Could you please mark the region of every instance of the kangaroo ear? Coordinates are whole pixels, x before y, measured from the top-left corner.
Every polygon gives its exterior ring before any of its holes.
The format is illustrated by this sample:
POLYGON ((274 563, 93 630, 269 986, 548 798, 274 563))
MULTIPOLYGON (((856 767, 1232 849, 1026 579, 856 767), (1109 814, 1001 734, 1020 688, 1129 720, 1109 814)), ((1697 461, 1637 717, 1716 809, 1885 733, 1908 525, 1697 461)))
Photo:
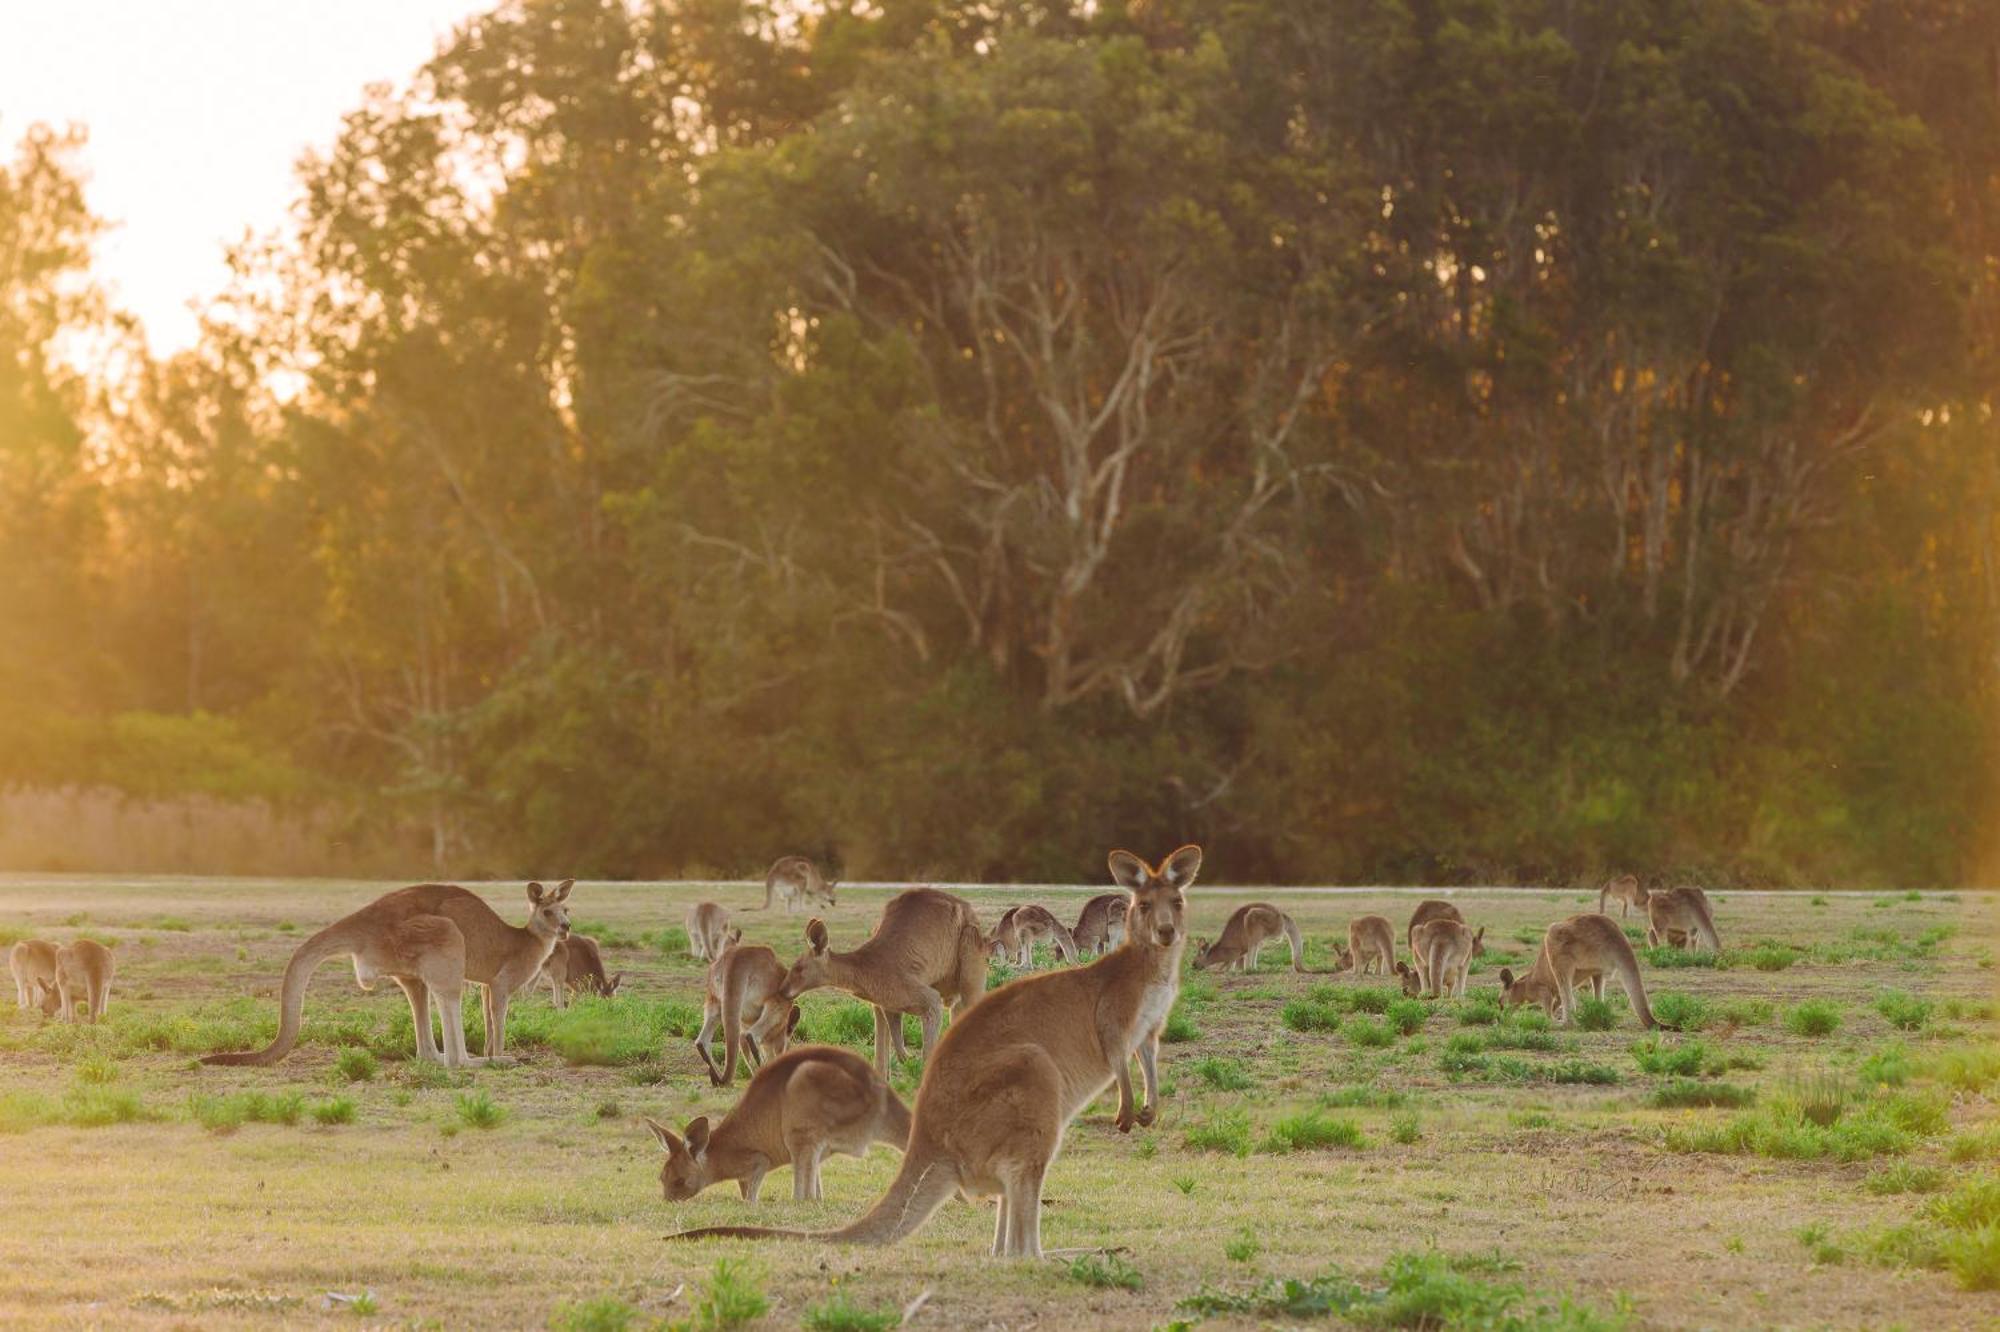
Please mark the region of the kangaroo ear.
POLYGON ((1199 846, 1190 844, 1179 848, 1163 862, 1161 868, 1161 877, 1177 889, 1184 890, 1193 884, 1202 864, 1202 851, 1199 846))
POLYGON ((544 900, 547 890, 540 882, 529 882, 526 886, 527 897, 532 904, 539 906, 544 900))
POLYGON ((565 879, 557 886, 552 895, 552 900, 556 902, 565 901, 569 896, 574 884, 575 879, 565 879))
POLYGON ((802 1010, 795 1003, 791 1008, 787 1022, 786 1031, 788 1036, 795 1031, 802 1017, 802 1010))
POLYGON ((671 1153, 682 1145, 680 1138, 669 1129, 648 1116, 644 1118, 644 1122, 659 1142, 663 1149, 671 1153))
POLYGON ((688 1124, 685 1131, 686 1144, 690 1156, 698 1159, 703 1155, 710 1136, 710 1126, 707 1117, 703 1116, 695 1119, 688 1124))
POLYGON ((1504 988, 1510 988, 1514 983, 1514 978, 1511 968, 1506 968, 1502 967, 1498 977, 1500 985, 1504 988))
POLYGON ((625 974, 621 971, 615 974, 608 983, 604 991, 606 998, 615 995, 621 987, 625 974))
POLYGON ((1136 890, 1144 886, 1149 877, 1147 866, 1139 857, 1122 850, 1115 850, 1110 854, 1108 862, 1111 875, 1118 885, 1129 890, 1136 890))
POLYGON ((742 936, 742 931, 741 927, 733 927, 728 934, 728 940, 730 944, 740 943, 742 936))
POLYGON ((828 932, 824 921, 819 918, 811 918, 805 929, 805 936, 814 954, 824 953, 828 947, 828 932))
POLYGON ((1473 939, 1474 946, 1478 946, 1483 940, 1484 927, 1480 927, 1474 934, 1473 939))
POLYGON ((1395 964, 1395 973, 1399 975, 1405 975, 1409 974, 1410 969, 1407 963, 1398 960, 1395 964))

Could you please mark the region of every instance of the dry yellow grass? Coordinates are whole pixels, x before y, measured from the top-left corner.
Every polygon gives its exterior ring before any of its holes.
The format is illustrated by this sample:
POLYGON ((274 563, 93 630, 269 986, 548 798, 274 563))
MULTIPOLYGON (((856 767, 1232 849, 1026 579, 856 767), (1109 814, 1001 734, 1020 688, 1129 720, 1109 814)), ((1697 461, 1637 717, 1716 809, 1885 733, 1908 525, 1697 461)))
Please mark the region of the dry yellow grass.
MULTIPOLYGON (((77 1041, 7 1007, 0 1014, 0 1131, 10 1209, 0 1233, 0 1323, 10 1326, 265 1326, 286 1323, 542 1327, 565 1305, 607 1296, 655 1318, 685 1319, 718 1256, 749 1256, 772 1309, 756 1326, 790 1327, 837 1288, 862 1306, 890 1307, 930 1292, 914 1326, 1152 1326, 1195 1316, 1176 1305, 1203 1288, 1245 1291, 1267 1277, 1314 1277, 1335 1269, 1368 1283, 1397 1252, 1487 1256, 1491 1280, 1577 1301, 1636 1326, 1992 1327, 2000 1296, 1961 1291, 1950 1274, 1871 1262, 1870 1238, 1919 1217, 1924 1199, 1863 1188, 1882 1163, 1674 1153, 1667 1128, 1724 1124, 1738 1110, 1649 1108, 1665 1076, 1640 1072, 1629 1012, 1608 1032, 1553 1033, 1554 1049, 1487 1049, 1485 1076, 1446 1072, 1451 1038, 1490 1030, 1460 1023, 1461 1003, 1434 1004, 1418 1034, 1371 1047, 1343 1032, 1287 1030, 1284 1006, 1317 993, 1336 1009, 1359 984, 1348 977, 1294 976, 1276 960, 1252 977, 1192 978, 1194 1038, 1167 1047, 1162 1123, 1121 1137, 1104 1100, 1077 1123, 1048 1183, 1043 1242, 1054 1248, 1120 1247, 1143 1281, 1136 1291, 1071 1281, 1062 1262, 1004 1266, 987 1259, 991 1210, 952 1204, 912 1242, 881 1252, 803 1243, 667 1245, 667 1232, 710 1222, 834 1225, 864 1208, 896 1168, 892 1152, 828 1165, 825 1205, 792 1204, 782 1170, 754 1208, 720 1187, 688 1205, 663 1204, 642 1112, 675 1122, 726 1108, 685 1039, 671 1038, 639 1063, 579 1067, 534 1044, 521 1067, 440 1078, 385 1057, 374 1080, 348 1083, 323 1037, 272 1070, 196 1069, 187 1053, 130 1046, 191 1041, 244 1022, 246 993, 266 1019, 285 956, 302 936, 386 886, 341 881, 0 879, 0 930, 115 942, 120 968, 110 1029, 77 1041), (1329 1095, 1397 1103, 1319 1107, 1359 1125, 1365 1145, 1237 1155, 1189 1146, 1189 1131, 1247 1118, 1252 1148, 1329 1095), (251 1124, 219 1133, 197 1123, 188 1098, 252 1090, 355 1103, 352 1123, 251 1124), (73 1088, 161 1119, 102 1127, 36 1126, 73 1088), (498 1128, 466 1127, 458 1098, 482 1090, 506 1113, 498 1128), (1615 1086, 1539 1082, 1558 1066, 1615 1071, 1615 1086), (374 1313, 325 1308, 327 1293, 373 1292, 374 1313), (1398 1142, 1397 1124, 1413 1115, 1421 1137, 1398 1142), (1816 1247, 1797 1235, 1814 1224, 1831 1237, 1816 1247)), ((1700 1038, 1720 1060, 1760 1064, 1721 1075, 1770 1099, 1830 1071, 1863 1096, 1861 1060, 1898 1041, 1918 1068, 1934 1052, 1992 1045, 1994 903, 1984 898, 1722 895, 1718 923, 1732 951, 1762 938, 1819 949, 1781 970, 1645 967, 1648 988, 1710 1001, 1834 1002, 1839 1029, 1812 1039, 1747 1009, 1700 1038), (1934 1001, 1922 1028, 1898 1032, 1873 1006, 1886 989, 1934 1001)), ((678 924, 690 900, 749 903, 749 886, 583 884, 573 898, 578 921, 607 929, 607 965, 629 972, 623 1013, 661 1018, 663 998, 698 1003, 699 965, 638 936, 678 924)), ((1461 892, 1457 898, 1501 952, 1532 953, 1516 936, 1586 907, 1576 891, 1461 892)), ((344 968, 324 967, 308 997, 307 1018, 385 1041, 402 998, 359 993, 344 968)), ((1286 895, 1321 969, 1349 916, 1373 911, 1404 920, 1416 897, 1390 893, 1286 895)), ((1950 1092, 1947 1131, 1915 1134, 1907 1158, 1961 1178, 1992 1170, 1992 1162, 1950 1160, 1948 1141, 1994 1116, 1988 1090, 1950 1092)), ((867 932, 884 895, 845 886, 831 928, 843 940, 867 932)), ((739 914, 749 938, 793 951, 804 916, 739 914)), ((1196 931, 1209 933, 1243 897, 1196 889, 1196 931)), ((523 1033, 547 1019, 545 997, 516 1005, 523 1033)), ((1033 896, 1072 915, 1083 893, 1044 889, 1033 896)), ((489 891, 503 915, 522 915, 518 884, 489 891)), ((1494 992, 1495 955, 1472 977, 1473 998, 1494 992)), ((1022 894, 973 890, 984 915, 1022 894)))

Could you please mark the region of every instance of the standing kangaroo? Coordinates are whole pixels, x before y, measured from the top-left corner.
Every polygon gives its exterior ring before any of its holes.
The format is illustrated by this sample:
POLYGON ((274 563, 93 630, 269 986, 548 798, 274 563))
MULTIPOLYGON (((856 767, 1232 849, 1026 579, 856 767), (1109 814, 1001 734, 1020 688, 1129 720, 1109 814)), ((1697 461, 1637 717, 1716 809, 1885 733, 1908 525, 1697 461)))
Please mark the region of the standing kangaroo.
MULTIPOLYGON (((101 1020, 108 1006, 109 993, 115 970, 113 955, 108 948, 92 940, 79 939, 58 949, 56 963, 56 986, 62 1020, 71 1024, 79 1021, 79 1007, 86 1010, 93 1025, 101 1020)), ((44 1013, 49 1011, 48 1001, 44 998, 44 1013)))
POLYGON ((1072 938, 1079 954, 1095 956, 1122 944, 1125 936, 1125 918, 1130 899, 1122 892, 1095 895, 1086 902, 1072 931, 1072 938))
POLYGON ((1357 977, 1366 973, 1371 965, 1378 974, 1387 975, 1396 969, 1393 927, 1387 919, 1378 915, 1369 915, 1352 919, 1348 929, 1348 943, 1344 946, 1336 945, 1336 972, 1353 970, 1357 977))
POLYGON ((825 985, 845 990, 875 1006, 876 1069, 886 1074, 891 1043, 901 1047, 900 1014, 916 1014, 922 1023, 924 1059, 936 1048, 945 1007, 950 1004, 955 1021, 983 996, 987 969, 986 938, 970 903, 935 888, 916 888, 899 893, 886 904, 874 933, 852 952, 831 951, 825 922, 814 917, 805 928, 809 946, 788 971, 781 992, 788 1001, 825 985))
POLYGON ((792 914, 802 902, 809 907, 832 908, 835 904, 835 891, 838 881, 824 879, 816 865, 808 858, 797 856, 785 856, 774 862, 766 876, 766 895, 762 905, 744 910, 769 910, 775 893, 782 897, 786 914, 792 914))
POLYGON ((595 940, 587 936, 573 934, 555 944, 537 979, 549 982, 555 1007, 567 1007, 569 992, 577 989, 601 997, 612 997, 619 991, 625 972, 607 977, 599 948, 595 940))
POLYGON ((1252 903, 1238 908, 1227 920, 1220 935, 1213 944, 1201 939, 1195 940, 1194 966, 1198 971, 1210 967, 1242 971, 1255 970, 1263 945, 1282 935, 1289 940, 1293 971, 1302 973, 1305 969, 1302 964, 1304 945, 1300 930, 1291 917, 1266 903, 1252 903))
POLYGON ((44 992, 55 993, 57 986, 57 945, 45 940, 31 939, 16 943, 9 951, 9 966, 17 991, 17 1006, 24 1010, 41 1006, 44 992))
POLYGON ((1118 1087, 1117 1129, 1153 1123, 1157 1113, 1157 1052, 1160 1033, 1177 995, 1184 942, 1184 895, 1200 870, 1201 850, 1187 845, 1153 868, 1124 850, 1110 854, 1111 874, 1132 893, 1125 945, 1088 965, 1023 977, 999 988, 954 1022, 927 1063, 901 1168, 886 1194, 856 1222, 829 1233, 730 1226, 684 1232, 676 1237, 787 1237, 874 1244, 891 1244, 918 1230, 952 1195, 999 1196, 993 1255, 1041 1258, 1039 1224, 1043 1181, 1072 1120, 1111 1084, 1118 1087), (1129 1066, 1136 1053, 1144 1080, 1145 1104, 1135 1108, 1129 1066))
POLYGON ((988 942, 989 951, 1023 969, 1032 964, 1034 943, 1047 938, 1064 962, 1075 961, 1077 950, 1071 931, 1042 906, 1032 903, 1010 907, 1002 916, 988 942))
POLYGON ((744 1049, 753 1065, 763 1062, 766 1046, 773 1055, 783 1052, 800 1015, 798 1007, 781 993, 788 973, 773 950, 764 945, 736 945, 726 948, 707 970, 703 1025, 694 1042, 715 1086, 727 1086, 735 1080, 739 1048, 744 1049), (718 1024, 724 1032, 725 1066, 719 1069, 709 1047, 718 1024))
POLYGON ((1575 1025, 1576 982, 1588 981, 1595 997, 1601 998, 1607 973, 1616 973, 1635 1013, 1646 1030, 1658 1027, 1648 1007, 1636 957, 1621 928, 1603 914, 1581 914, 1550 925, 1534 963, 1526 974, 1516 978, 1510 969, 1502 968, 1499 978, 1504 1008, 1537 1002, 1552 1016, 1559 1014, 1565 1025, 1575 1025))
MULTIPOLYGON (((691 906, 687 911, 686 926, 690 953, 695 959, 713 961, 731 941, 728 911, 717 903, 705 901, 691 906)), ((739 929, 734 936, 740 940, 741 933, 739 929)))
POLYGON ((1621 902, 1621 918, 1627 917, 1632 907, 1636 906, 1643 909, 1647 906, 1650 894, 1635 875, 1627 873, 1609 880, 1600 889, 1598 913, 1604 914, 1608 899, 1621 902))
POLYGON ((822 1201, 821 1162, 830 1153, 864 1156, 871 1143, 887 1142, 901 1151, 906 1147, 912 1119, 907 1108, 867 1061, 850 1051, 820 1044, 795 1048, 765 1064, 752 1078, 738 1103, 713 1127, 706 1116, 695 1118, 680 1136, 648 1117, 646 1123, 667 1153, 660 1179, 666 1201, 685 1201, 720 1181, 737 1180, 744 1200, 755 1203, 765 1173, 778 1166, 792 1165, 794 1201, 822 1201))
MULTIPOLYGON (((1450 902, 1439 899, 1426 899, 1418 904, 1411 917, 1408 928, 1408 940, 1412 955, 1411 967, 1415 972, 1422 990, 1435 990, 1435 984, 1426 969, 1427 957, 1417 946, 1417 932, 1424 923, 1436 920, 1446 920, 1464 923, 1464 917, 1457 907, 1450 902)), ((1483 930, 1475 938, 1472 956, 1484 955, 1483 930)))
POLYGON ((213 1054, 203 1057, 204 1065, 267 1066, 282 1060, 297 1042, 306 987, 314 970, 329 957, 351 955, 360 987, 369 991, 385 974, 398 983, 411 1005, 418 1058, 444 1062, 448 1067, 494 1065, 507 1061, 502 1052, 508 998, 538 975, 556 943, 569 936, 570 924, 566 905, 574 880, 565 880, 553 888, 529 882, 526 892, 532 909, 526 927, 509 926, 480 897, 456 885, 424 884, 393 891, 312 935, 294 953, 284 973, 279 1033, 264 1050, 213 1054), (467 982, 481 987, 486 1020, 482 1058, 467 1055, 461 1018, 462 990, 467 982), (432 1043, 431 1002, 439 1006, 443 1049, 432 1043))
POLYGON ((1680 946, 1674 936, 1681 936, 1711 951, 1720 951, 1719 939, 1705 892, 1700 887, 1686 886, 1657 891, 1651 894, 1647 902, 1648 920, 1647 941, 1650 947, 1665 942, 1680 946))
POLYGON ((1413 952, 1422 958, 1422 974, 1428 978, 1429 989, 1426 997, 1435 998, 1445 995, 1465 996, 1470 960, 1482 949, 1483 927, 1477 932, 1472 931, 1461 921, 1440 918, 1425 922, 1413 932, 1413 952))

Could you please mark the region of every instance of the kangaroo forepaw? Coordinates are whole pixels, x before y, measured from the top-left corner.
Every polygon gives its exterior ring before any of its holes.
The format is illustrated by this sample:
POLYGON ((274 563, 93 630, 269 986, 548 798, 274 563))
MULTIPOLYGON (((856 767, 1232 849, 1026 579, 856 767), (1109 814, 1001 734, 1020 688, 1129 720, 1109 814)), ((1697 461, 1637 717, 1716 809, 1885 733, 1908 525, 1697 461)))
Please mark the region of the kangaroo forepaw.
POLYGON ((1156 1107, 1150 1103, 1138 1111, 1136 1117, 1137 1124, 1142 1127, 1150 1127, 1155 1122, 1157 1115, 1156 1107))

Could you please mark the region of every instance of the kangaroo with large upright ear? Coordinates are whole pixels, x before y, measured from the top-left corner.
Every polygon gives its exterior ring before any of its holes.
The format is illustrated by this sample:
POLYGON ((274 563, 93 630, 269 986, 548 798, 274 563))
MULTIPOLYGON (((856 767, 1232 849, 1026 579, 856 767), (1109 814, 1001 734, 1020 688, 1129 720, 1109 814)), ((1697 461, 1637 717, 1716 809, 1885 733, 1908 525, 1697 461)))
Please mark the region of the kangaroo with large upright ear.
POLYGON ((510 926, 482 899, 460 886, 420 884, 388 893, 311 936, 294 952, 283 977, 279 1033, 263 1050, 212 1054, 203 1058, 203 1064, 266 1066, 282 1060, 297 1043, 306 988, 314 970, 329 957, 351 955, 358 983, 367 991, 386 975, 404 990, 411 1007, 418 1057, 452 1066, 501 1064, 507 1005, 512 994, 533 982, 557 944, 571 933, 566 903, 574 881, 566 879, 551 889, 538 882, 526 885, 531 911, 526 926, 510 926), (469 983, 482 988, 486 1041, 482 1057, 468 1056, 460 1017, 463 987, 469 983), (433 1042, 430 1010, 433 1000, 440 1007, 443 1051, 433 1042))
POLYGON ((1089 964, 1019 978, 993 991, 953 1022, 925 1066, 902 1168, 882 1200, 844 1229, 821 1233, 732 1226, 687 1231, 676 1237, 790 1237, 872 1244, 889 1244, 913 1233, 952 1195, 1000 1196, 993 1255, 1041 1258, 1039 1219, 1043 1181, 1071 1121, 1111 1084, 1118 1087, 1117 1129, 1152 1124, 1157 1112, 1157 1052, 1161 1031, 1177 996, 1185 937, 1185 894, 1201 867, 1201 848, 1186 845, 1154 867, 1125 851, 1111 853, 1111 875, 1132 894, 1124 945, 1089 964), (1136 1106, 1129 1067, 1136 1054, 1144 1077, 1145 1103, 1136 1106))

